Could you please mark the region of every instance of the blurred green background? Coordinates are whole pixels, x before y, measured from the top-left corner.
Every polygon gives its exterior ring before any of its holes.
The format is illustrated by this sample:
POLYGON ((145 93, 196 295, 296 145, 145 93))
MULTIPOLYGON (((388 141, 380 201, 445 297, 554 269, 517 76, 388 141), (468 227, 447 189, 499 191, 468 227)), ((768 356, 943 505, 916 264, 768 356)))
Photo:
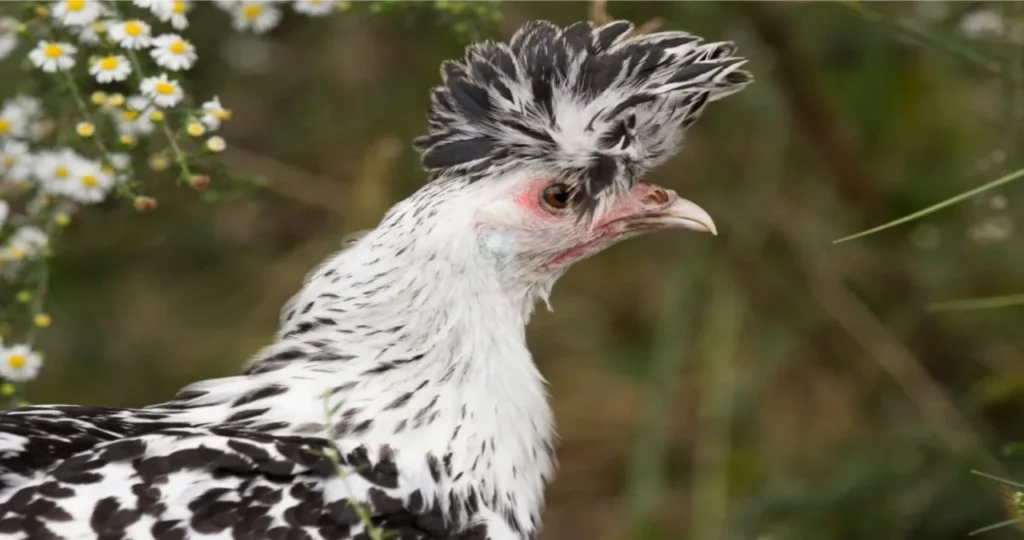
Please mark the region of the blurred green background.
MULTIPOLYGON (((1008 517, 995 483, 970 474, 972 468, 1013 478, 1019 463, 1001 453, 1004 444, 1024 438, 1022 308, 930 312, 927 305, 940 300, 1024 292, 1024 251, 1014 232, 1022 187, 1014 184, 907 226, 838 246, 831 240, 907 213, 1021 167, 1024 108, 1024 3, 674 3, 612 2, 607 9, 615 16, 738 43, 758 81, 749 90, 714 105, 691 132, 684 151, 650 177, 707 208, 720 228, 720 237, 662 233, 625 243, 572 269, 554 290, 554 312, 540 311, 529 328, 530 345, 550 387, 561 439, 559 476, 550 489, 543 539, 953 539, 1008 517)), ((347 14, 324 19, 289 17, 266 38, 225 32, 226 17, 210 9, 188 32, 201 54, 193 74, 195 95, 218 95, 235 113, 225 129, 230 167, 267 181, 263 189, 209 203, 154 172, 159 211, 139 216, 122 200, 84 211, 61 241, 52 268, 52 328, 44 334, 47 368, 27 389, 30 401, 133 406, 164 400, 190 381, 236 373, 249 356, 272 339, 280 308, 312 267, 339 247, 343 234, 367 227, 425 181, 409 141, 423 131, 429 88, 439 82, 439 61, 460 56, 466 36, 427 11, 347 14)), ((502 20, 481 33, 505 38, 530 17, 566 24, 591 16, 589 3, 507 3, 501 5, 502 20)), ((999 540, 1022 534, 1011 526, 982 536, 999 540)), ((232 183, 214 176, 215 188, 232 183)))

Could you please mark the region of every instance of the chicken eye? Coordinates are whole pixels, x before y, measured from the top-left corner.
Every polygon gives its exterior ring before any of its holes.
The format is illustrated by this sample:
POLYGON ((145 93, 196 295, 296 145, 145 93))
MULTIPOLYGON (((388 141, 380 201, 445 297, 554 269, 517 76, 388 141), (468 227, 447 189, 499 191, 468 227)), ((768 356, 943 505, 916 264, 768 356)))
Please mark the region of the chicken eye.
POLYGON ((542 200, 545 205, 552 209, 559 210, 565 209, 569 204, 571 197, 570 187, 565 184, 557 183, 545 188, 542 193, 542 200))

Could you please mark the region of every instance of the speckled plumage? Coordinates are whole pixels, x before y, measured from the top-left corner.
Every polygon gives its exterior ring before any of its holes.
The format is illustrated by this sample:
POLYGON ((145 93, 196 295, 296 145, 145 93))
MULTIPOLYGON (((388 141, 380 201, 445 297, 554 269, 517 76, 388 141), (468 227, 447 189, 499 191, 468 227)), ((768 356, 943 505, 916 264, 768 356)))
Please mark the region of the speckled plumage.
POLYGON ((471 46, 463 63, 445 64, 443 85, 434 91, 427 135, 418 141, 432 182, 391 209, 378 227, 359 237, 311 273, 302 289, 285 307, 277 340, 257 355, 242 375, 193 383, 170 401, 138 409, 55 406, 28 407, 0 414, 0 535, 5 538, 307 538, 342 539, 371 537, 355 507, 364 506, 373 526, 407 539, 517 540, 536 537, 545 488, 554 471, 553 427, 544 382, 526 347, 524 331, 537 297, 544 298, 565 267, 546 263, 548 254, 522 248, 531 245, 499 225, 511 219, 507 203, 492 203, 524 180, 540 175, 564 178, 591 213, 638 182, 640 174, 667 157, 708 102, 737 91, 750 81, 729 43, 702 44, 698 38, 677 31, 628 38, 629 23, 616 22, 594 30, 584 22, 562 30, 542 21, 527 24, 508 44, 471 46), (340 471, 328 456, 336 451, 340 471))

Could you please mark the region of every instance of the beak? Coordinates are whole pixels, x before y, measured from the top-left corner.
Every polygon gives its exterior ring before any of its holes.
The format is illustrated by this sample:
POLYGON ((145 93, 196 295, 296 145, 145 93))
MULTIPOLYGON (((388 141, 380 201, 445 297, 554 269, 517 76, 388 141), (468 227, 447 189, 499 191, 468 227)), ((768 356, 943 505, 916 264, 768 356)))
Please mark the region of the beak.
POLYGON ((710 215, 698 205, 688 200, 676 197, 674 201, 662 209, 647 213, 631 220, 630 228, 635 223, 645 228, 660 229, 677 228, 710 233, 717 236, 717 229, 710 215))
POLYGON ((716 226, 708 213, 693 202, 680 198, 675 192, 652 184, 641 183, 634 187, 631 197, 627 198, 617 207, 608 212, 604 220, 594 226, 594 238, 563 252, 552 260, 551 264, 563 264, 574 261, 600 250, 617 241, 644 233, 665 229, 682 229, 717 234, 716 226))

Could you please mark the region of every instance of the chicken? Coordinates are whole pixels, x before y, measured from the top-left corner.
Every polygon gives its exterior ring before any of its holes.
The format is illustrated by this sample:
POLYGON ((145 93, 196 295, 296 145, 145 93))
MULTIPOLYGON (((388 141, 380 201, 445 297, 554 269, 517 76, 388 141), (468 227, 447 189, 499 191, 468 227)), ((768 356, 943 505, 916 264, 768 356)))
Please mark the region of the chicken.
POLYGON ((632 24, 620 20, 597 28, 582 22, 563 29, 541 20, 522 27, 508 43, 481 43, 469 47, 463 60, 442 65, 442 84, 433 90, 426 135, 416 141, 430 182, 386 213, 381 223, 315 269, 285 309, 276 341, 257 354, 243 374, 194 383, 169 401, 137 409, 54 406, 27 407, 0 414, 0 533, 6 538, 313 538, 334 539, 390 537, 412 539, 528 539, 538 535, 545 488, 555 469, 553 423, 544 381, 527 348, 524 329, 538 300, 546 300, 554 283, 572 264, 626 238, 662 228, 717 232, 707 212, 667 189, 640 181, 645 172, 669 158, 709 103, 739 91, 753 79, 730 43, 708 43, 680 31, 631 36, 632 24))

